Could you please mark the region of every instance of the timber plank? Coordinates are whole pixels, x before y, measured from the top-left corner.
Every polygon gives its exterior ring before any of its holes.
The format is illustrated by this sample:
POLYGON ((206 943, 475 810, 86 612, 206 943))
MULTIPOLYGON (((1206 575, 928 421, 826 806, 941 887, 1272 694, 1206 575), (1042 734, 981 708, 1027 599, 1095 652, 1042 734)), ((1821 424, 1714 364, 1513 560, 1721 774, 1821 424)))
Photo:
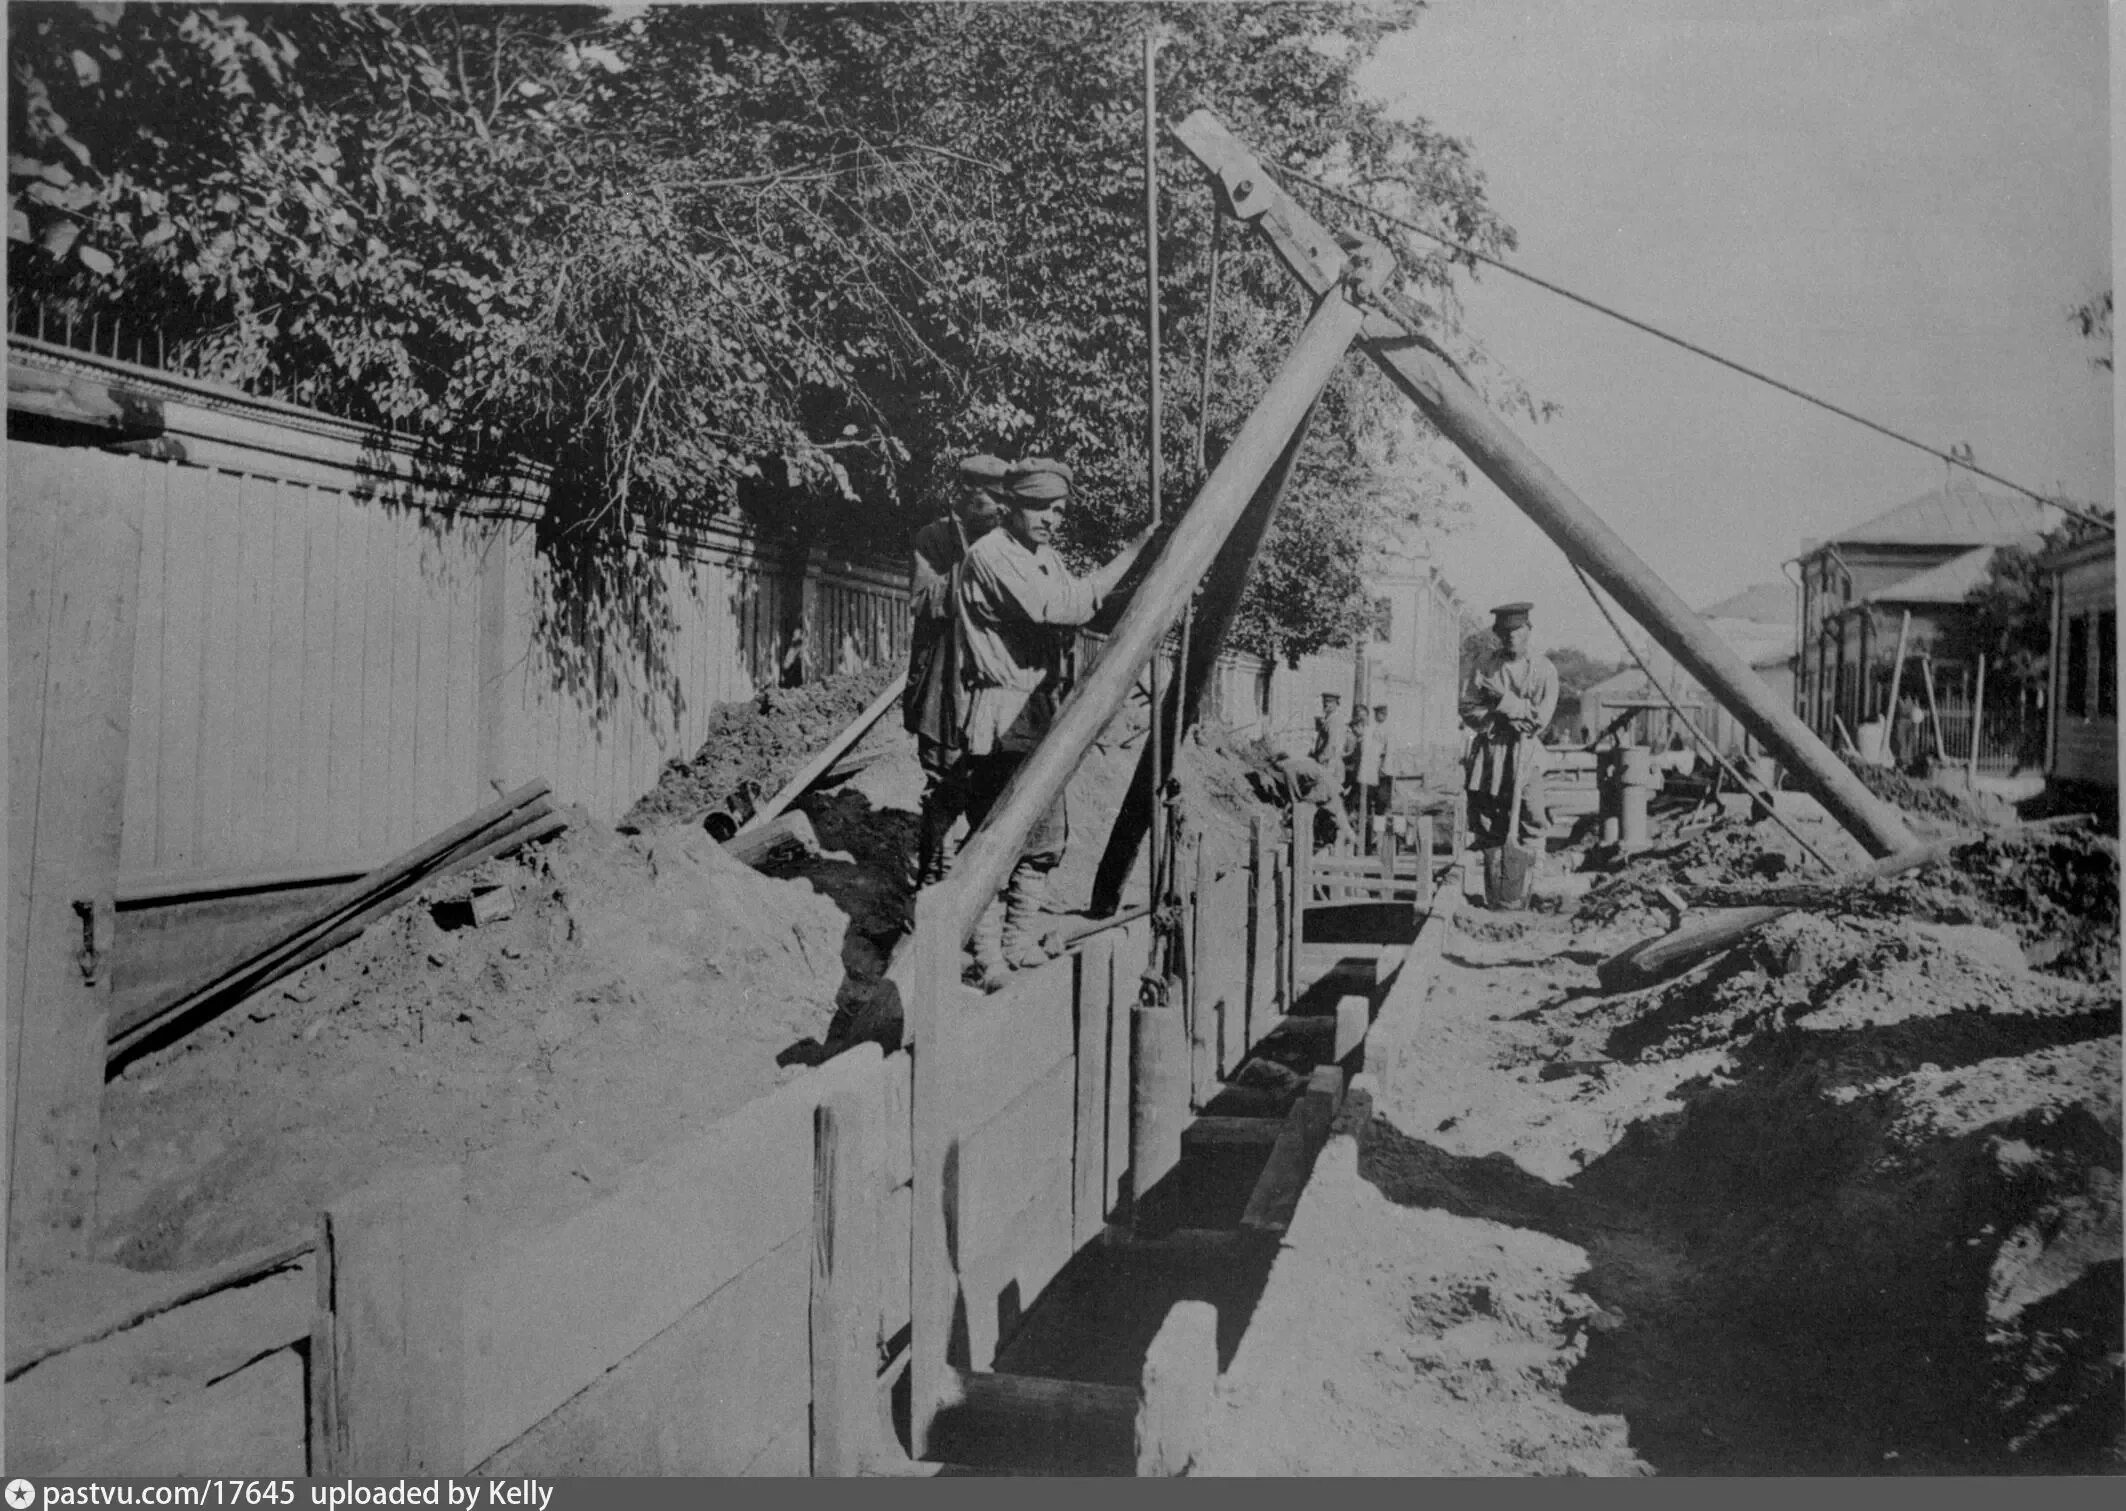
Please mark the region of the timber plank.
POLYGON ((964 1266, 964 1291, 967 1313, 968 1357, 971 1367, 990 1368, 999 1349, 1016 1334, 1022 1318, 1074 1254, 1070 1206, 1071 1172, 1061 1164, 1049 1166, 1035 1178, 1023 1203, 1007 1218, 984 1225, 987 1241, 978 1235, 978 1247, 964 1266))
POLYGON ((1075 1066, 1062 1061, 981 1126, 961 1136, 959 1241, 962 1258, 987 1253, 999 1243, 1032 1190, 1046 1191, 1056 1184, 1061 1171, 1062 1203, 1067 1216, 1071 1175, 1071 1127, 1075 1105, 1075 1066))
POLYGON ((816 1477, 854 1477, 861 1472, 865 1456, 879 1446, 877 1385, 883 1196, 879 1140, 884 1084, 877 1079, 836 1088, 815 1107, 810 1309, 810 1471, 816 1477))
POLYGON ((1075 1033, 1071 1005, 1074 969, 1069 957, 1063 955, 1030 972, 1015 972, 1006 988, 965 1013, 962 1044, 959 1050, 961 1070, 958 1111, 961 1128, 974 1129, 988 1122, 1029 1087, 1043 1082, 1075 1053, 1075 1033))
POLYGON ((485 1478, 588 1476, 707 1476, 804 1471, 811 1386, 807 1339, 811 1238, 799 1231, 720 1285, 651 1339, 584 1383, 582 1389, 479 1463, 472 1473, 485 1478))
POLYGON ((1073 1244, 1079 1248, 1095 1239, 1104 1228, 1107 1208, 1104 1189, 1109 1081, 1109 1019, 1113 995, 1113 941, 1104 935, 1091 939, 1075 956, 1075 1102, 1073 1122, 1073 1244))
POLYGON ((317 1255, 320 1296, 328 1299, 313 1334, 313 1358, 322 1358, 311 1452, 323 1475, 461 1475, 470 1464, 466 1441, 464 1181, 461 1166, 395 1173, 329 1206, 320 1219, 317 1255))
POLYGON ((18 581, 28 586, 25 620, 10 607, 10 638, 26 630, 23 660, 27 703, 15 714, 27 727, 10 737, 10 758, 31 752, 32 785, 10 798, 12 884, 24 899, 20 991, 9 1006, 13 1079, 9 1091, 8 1264, 83 1257, 93 1233, 102 1076, 100 1056, 114 973, 114 889, 121 850, 140 559, 140 492, 83 486, 56 465, 8 508, 10 597, 18 581), (15 814, 31 815, 26 836, 16 827, 15 814), (92 1039, 99 1045, 93 1072, 86 1059, 92 1039), (34 516, 45 511, 55 518, 49 529, 34 516), (17 560, 17 541, 32 548, 17 560))
POLYGON ((859 1046, 767 1097, 746 1106, 695 1139, 639 1168, 623 1189, 550 1229, 495 1241, 473 1273, 466 1297, 467 1377, 466 1434, 471 1460, 479 1461, 509 1443, 737 1275, 792 1239, 802 1239, 794 1353, 802 1370, 807 1353, 804 1295, 808 1286, 813 1108, 834 1089, 880 1075, 877 1047, 859 1046))

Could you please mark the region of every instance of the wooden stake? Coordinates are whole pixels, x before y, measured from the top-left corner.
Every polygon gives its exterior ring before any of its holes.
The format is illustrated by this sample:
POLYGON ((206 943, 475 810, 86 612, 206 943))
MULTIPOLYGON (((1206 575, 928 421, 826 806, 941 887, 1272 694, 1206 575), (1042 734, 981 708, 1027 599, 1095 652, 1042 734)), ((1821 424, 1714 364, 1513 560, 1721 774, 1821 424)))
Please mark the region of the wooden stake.
POLYGON ((812 1383, 812 1474, 816 1477, 854 1477, 862 1472, 867 1455, 878 1451, 878 1362, 881 1218, 883 1200, 881 1079, 833 1088, 815 1110, 813 1257, 810 1308, 812 1383))
POLYGON ((1208 1301, 1181 1301, 1172 1307, 1148 1351, 1141 1375, 1141 1390, 1135 1425, 1137 1475, 1141 1477, 1176 1477, 1188 1472, 1205 1447, 1217 1376, 1217 1311, 1208 1301))
POLYGON ((1986 664, 1986 656, 1982 653, 1978 656, 1976 687, 1972 711, 1970 744, 1967 762, 1967 785, 1974 790, 1980 755, 1980 745, 1982 737, 1986 664))
POLYGON ((311 1465, 321 1476, 457 1476, 466 1473, 463 1272, 465 1214, 460 1166, 399 1172, 334 1204, 321 1216, 317 1246, 319 1312, 312 1339, 311 1465))

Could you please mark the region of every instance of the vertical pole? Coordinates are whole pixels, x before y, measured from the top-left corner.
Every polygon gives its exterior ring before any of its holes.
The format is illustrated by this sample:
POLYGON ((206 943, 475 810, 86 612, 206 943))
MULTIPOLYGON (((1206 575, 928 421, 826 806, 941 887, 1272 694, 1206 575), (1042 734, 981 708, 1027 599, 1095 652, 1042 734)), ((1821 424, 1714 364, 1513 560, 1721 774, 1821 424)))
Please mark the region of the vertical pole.
POLYGON ((462 1167, 448 1166, 399 1172, 338 1201, 321 1215, 317 1256, 320 1306, 313 1324, 311 1449, 313 1472, 330 1476, 461 1476, 470 1468, 464 1432, 463 1279, 464 1207, 462 1167))
POLYGON ((1893 673, 1888 692, 1888 702, 1884 712, 1884 746, 1891 766, 1896 766, 1895 734, 1897 725, 1902 672, 1906 654, 1910 624, 1910 610, 1904 610, 1902 616, 1893 665, 1893 673))
MULTIPOLYGON (((1161 522, 1161 360, 1157 176, 1156 33, 1148 30, 1143 40, 1143 108, 1146 235, 1148 363, 1148 493, 1151 524, 1156 528, 1161 522)), ((1150 833, 1150 865, 1153 907, 1161 906, 1165 839, 1160 818, 1165 789, 1166 765, 1163 682, 1164 636, 1151 660, 1148 744, 1151 761, 1153 820, 1150 833)))
POLYGON ((1976 688, 1972 709, 1970 745, 1967 761, 1967 785, 1974 787, 1980 758, 1980 743, 1982 738, 1986 663, 1985 653, 1978 656, 1976 688))
POLYGON ((912 1089, 913 1188, 911 1245, 910 1414, 911 1457, 922 1459, 928 1454, 933 1418, 948 1398, 952 1383, 948 1351, 960 1295, 956 1262, 958 1165, 955 1062, 958 1036, 955 964, 958 948, 941 906, 948 887, 919 894, 907 1012, 917 1026, 913 1044, 912 1089))
POLYGON ((813 1262, 809 1311, 812 1409, 811 1470, 814 1477, 855 1477, 863 1472, 865 1454, 875 1447, 879 1418, 877 1381, 880 1287, 878 1265, 883 1193, 881 1079, 877 1074, 830 1091, 814 1112, 813 1262))

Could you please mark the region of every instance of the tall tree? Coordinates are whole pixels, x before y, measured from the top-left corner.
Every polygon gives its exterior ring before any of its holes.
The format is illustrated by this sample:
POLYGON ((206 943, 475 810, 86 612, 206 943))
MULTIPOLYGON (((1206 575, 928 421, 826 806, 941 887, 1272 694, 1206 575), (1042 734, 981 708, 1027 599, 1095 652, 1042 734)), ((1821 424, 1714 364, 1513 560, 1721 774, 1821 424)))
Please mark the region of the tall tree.
MULTIPOLYGON (((959 450, 1066 454, 1085 480, 1069 544, 1095 555, 1142 519, 1146 477, 1138 40, 1153 22, 1165 29, 1159 96, 1170 118, 1209 104, 1274 163, 1356 187, 1376 202, 1494 252, 1512 247, 1463 145, 1360 95, 1355 72, 1382 38, 1415 18, 1416 3, 1193 6, 944 4, 669 7, 624 16, 592 7, 18 5, 11 19, 11 275, 25 295, 56 312, 116 314, 212 374, 426 437, 434 467, 474 477, 530 461, 548 470, 548 547, 584 563, 585 592, 628 591, 621 543, 720 510, 749 509, 770 526, 896 545, 959 450)), ((1354 362, 1326 395, 1240 633, 1256 650, 1295 656, 1363 629, 1362 567, 1384 526, 1453 508, 1458 475, 1407 404, 1354 362)), ((1259 395, 1303 317, 1296 291, 1263 251, 1225 237, 1207 414, 1194 403, 1209 306, 1210 194, 1172 146, 1161 156, 1166 495, 1192 492, 1196 427, 1221 442, 1259 395)), ((1481 376, 1481 357, 1459 330, 1454 257, 1405 237, 1401 289, 1437 323, 1430 333, 1481 376)))

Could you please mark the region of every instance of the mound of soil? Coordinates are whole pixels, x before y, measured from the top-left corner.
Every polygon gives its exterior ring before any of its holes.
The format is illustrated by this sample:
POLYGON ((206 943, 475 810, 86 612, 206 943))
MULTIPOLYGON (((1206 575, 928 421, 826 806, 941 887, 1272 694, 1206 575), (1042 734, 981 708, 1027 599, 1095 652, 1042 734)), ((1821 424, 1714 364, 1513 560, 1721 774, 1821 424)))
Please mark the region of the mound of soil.
MULTIPOLYGON (((1582 923, 1656 930, 1668 927, 1669 913, 1657 894, 1658 887, 1767 887, 1790 883, 1822 883, 1830 877, 1795 837, 1771 822, 1752 823, 1740 816, 1725 816, 1703 827, 1665 833, 1655 844, 1594 883, 1576 905, 1575 915, 1582 923)), ((1802 819, 1794 824, 1812 848, 1834 867, 1858 867, 1869 858, 1861 846, 1832 822, 1802 819)))
POLYGON ((1562 1395, 1581 1411, 1623 1414, 1636 1452, 1665 1473, 2121 1471, 2120 1011, 2115 993, 2021 969, 2017 942, 1989 929, 1795 913, 1682 978, 1629 996, 1593 998, 1593 951, 1562 927, 1501 942, 1451 941, 1424 1022, 1379 1047, 1389 1090, 1363 1170, 1392 1201, 1535 1230, 1583 1245, 1590 1263, 1577 1285, 1621 1324, 1592 1336, 1562 1395))
MULTIPOLYGON (((632 806, 621 827, 649 828, 658 821, 729 802, 747 784, 761 799, 772 795, 822 747, 863 711, 899 672, 889 665, 849 672, 795 688, 764 688, 755 698, 717 705, 710 713, 706 738, 692 760, 668 762, 655 787, 632 806)), ((898 716, 889 709, 883 721, 892 722, 898 716)))
POLYGON ((1900 808, 1906 815, 1956 826, 1976 828, 1996 824, 2013 817, 2012 811, 1996 800, 1980 800, 1929 781, 1913 778, 1893 769, 1856 762, 1849 757, 1842 758, 1876 797, 1900 808))
POLYGON ((106 1091, 97 1254, 137 1270, 186 1269, 308 1231, 319 1207, 392 1165, 463 1162, 474 1205, 509 1226, 552 1219, 614 1185, 630 1166, 794 1075, 775 1067, 777 1049, 823 1026, 843 973, 844 914, 807 883, 770 879, 741 866, 698 829, 629 840, 582 818, 556 841, 435 886, 340 949, 172 1048, 136 1062, 106 1091), (476 928, 468 900, 474 887, 507 886, 515 904, 510 918, 476 928))

